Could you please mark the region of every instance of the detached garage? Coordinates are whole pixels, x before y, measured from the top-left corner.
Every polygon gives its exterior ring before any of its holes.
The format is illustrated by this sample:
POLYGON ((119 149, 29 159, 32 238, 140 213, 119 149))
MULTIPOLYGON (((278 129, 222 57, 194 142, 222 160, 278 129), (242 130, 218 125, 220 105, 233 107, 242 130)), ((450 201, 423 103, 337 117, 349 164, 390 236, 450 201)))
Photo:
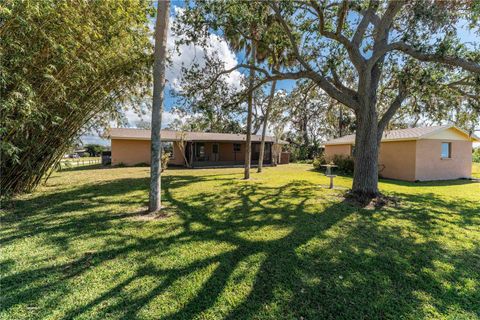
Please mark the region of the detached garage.
MULTIPOLYGON (((471 177, 472 163, 472 142, 480 142, 479 137, 473 136, 454 126, 434 126, 430 127, 413 128, 397 130, 385 131, 380 145, 379 164, 379 173, 382 177, 410 181, 446 180, 450 179, 467 178, 471 177)), ((355 135, 350 135, 331 140, 325 143, 325 154, 327 159, 331 160, 334 155, 353 155, 355 144, 355 135)))

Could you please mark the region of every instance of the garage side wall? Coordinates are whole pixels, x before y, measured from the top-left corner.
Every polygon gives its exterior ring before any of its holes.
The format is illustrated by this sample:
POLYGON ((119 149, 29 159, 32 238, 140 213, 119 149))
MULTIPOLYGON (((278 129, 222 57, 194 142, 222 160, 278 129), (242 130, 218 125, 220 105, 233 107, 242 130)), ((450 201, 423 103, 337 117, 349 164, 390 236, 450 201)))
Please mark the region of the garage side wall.
POLYGON ((417 141, 416 170, 416 180, 424 181, 433 180, 445 180, 463 178, 467 178, 471 176, 472 166, 472 142, 468 141, 451 140, 443 139, 426 139, 417 141), (451 142, 451 158, 447 159, 441 159, 441 146, 442 142, 451 142))
POLYGON ((379 159, 379 176, 386 178, 410 181, 415 181, 416 159, 416 141, 396 141, 394 142, 382 142, 380 146, 379 159))
MULTIPOLYGON (((112 165, 117 165, 122 164, 130 166, 146 163, 146 164, 150 164, 151 156, 151 146, 149 140, 138 140, 116 139, 111 139, 111 151, 112 165)), ((169 164, 183 165, 184 161, 177 143, 173 143, 173 157, 170 159, 169 164)))
POLYGON ((349 144, 345 144, 341 145, 325 145, 325 157, 328 161, 332 160, 333 156, 336 155, 343 155, 350 156, 351 154, 351 145, 349 144))

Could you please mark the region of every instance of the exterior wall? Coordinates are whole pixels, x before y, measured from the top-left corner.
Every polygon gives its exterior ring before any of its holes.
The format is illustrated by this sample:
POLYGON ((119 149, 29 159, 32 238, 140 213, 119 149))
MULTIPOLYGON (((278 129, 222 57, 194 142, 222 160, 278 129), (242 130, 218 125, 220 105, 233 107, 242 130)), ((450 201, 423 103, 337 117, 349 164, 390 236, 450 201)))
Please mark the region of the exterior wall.
MULTIPOLYGON (((193 162, 194 167, 203 166, 217 166, 239 165, 243 164, 245 160, 246 144, 245 142, 204 142, 198 141, 194 143, 195 147, 194 148, 195 158, 193 162), (201 142, 204 146, 204 156, 200 158, 196 156, 196 149, 197 151, 201 142), (216 143, 219 147, 219 151, 217 155, 213 154, 213 147, 216 143), (234 144, 240 144, 240 151, 234 151, 234 144)), ((254 142, 252 145, 252 165, 258 163, 260 148, 260 143, 254 142)), ((271 164, 271 151, 272 143, 268 142, 265 146, 264 164, 271 164)))
MULTIPOLYGON (((112 165, 117 165, 121 164, 130 165, 135 165, 143 163, 150 164, 151 156, 151 145, 149 140, 135 140, 113 139, 111 141, 111 153, 112 165)), ((173 157, 169 160, 169 164, 179 165, 183 165, 184 161, 177 143, 173 143, 173 157)))
POLYGON ((468 141, 432 139, 417 140, 416 167, 416 180, 442 180, 464 178, 470 177, 472 168, 472 142, 468 141), (441 159, 441 142, 451 142, 451 158, 447 159, 441 159))
POLYGON ((144 140, 134 140, 112 139, 111 142, 111 153, 112 165, 117 165, 121 164, 130 165, 135 165, 141 163, 150 163, 150 141, 144 140))
POLYGON ((390 142, 382 142, 380 146, 379 159, 379 173, 381 177, 401 180, 414 181, 416 180, 415 176, 416 166, 416 141, 394 141, 390 142))
MULTIPOLYGON (((182 154, 181 150, 179 146, 179 142, 174 142, 173 145, 173 157, 171 157, 168 163, 168 164, 181 166, 185 165, 185 160, 182 154)), ((149 155, 150 157, 150 153, 149 151, 149 155)))
POLYGON ((325 157, 328 161, 332 159, 334 155, 343 155, 350 156, 352 147, 350 144, 345 144, 341 145, 325 145, 325 157))
MULTIPOLYGON (((211 142, 203 142, 205 146, 205 161, 243 161, 245 158, 245 143, 240 143, 240 152, 234 152, 233 143, 229 142, 217 142, 219 143, 211 142), (213 145, 218 143, 219 147, 219 153, 217 159, 213 154, 213 145)), ((197 143, 203 143, 201 142, 197 142, 197 143)))
POLYGON ((233 143, 219 143, 219 157, 218 161, 244 161, 245 157, 245 151, 246 147, 245 143, 240 143, 240 152, 234 152, 233 143))
MULTIPOLYGON (((111 139, 111 151, 112 165, 117 165, 121 164, 130 165, 135 165, 143 163, 150 164, 151 145, 149 140, 139 140, 111 139)), ((245 158, 245 148, 246 144, 243 142, 239 142, 240 146, 240 151, 234 152, 233 142, 218 142, 219 148, 219 153, 217 158, 214 157, 213 152, 213 145, 216 142, 204 142, 205 148, 205 161, 208 162, 231 162, 239 162, 243 163, 245 158)), ((169 161, 169 165, 184 165, 184 160, 177 142, 173 143, 173 156, 169 161)), ((271 159, 265 158, 264 163, 271 159)), ((268 153, 264 156, 268 157, 268 153)), ((196 161, 194 162, 198 163, 201 161, 196 161)))
POLYGON ((279 164, 289 164, 290 158, 290 152, 282 152, 281 155, 279 164))

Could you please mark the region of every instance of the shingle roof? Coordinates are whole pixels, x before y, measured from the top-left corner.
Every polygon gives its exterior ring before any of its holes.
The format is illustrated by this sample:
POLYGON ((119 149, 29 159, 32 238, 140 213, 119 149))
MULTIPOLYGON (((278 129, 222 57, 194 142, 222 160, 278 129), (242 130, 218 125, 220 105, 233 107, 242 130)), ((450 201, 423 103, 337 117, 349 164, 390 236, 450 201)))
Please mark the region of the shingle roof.
MULTIPOLYGON (((420 139, 431 134, 435 132, 440 131, 451 128, 454 128, 468 135, 467 133, 462 130, 451 125, 447 125, 443 126, 437 126, 423 127, 402 129, 396 130, 384 131, 382 138, 382 141, 408 140, 415 140, 420 139)), ((355 135, 353 134, 330 140, 325 143, 325 145, 346 144, 353 144, 355 141, 355 135)), ((475 140, 479 139, 474 136, 471 137, 475 140)))
MULTIPOLYGON (((161 130, 161 138, 165 141, 180 141, 184 133, 184 141, 228 141, 237 142, 246 141, 246 134, 240 134, 217 133, 203 132, 191 132, 167 130, 161 130)), ((151 140, 151 130, 128 128, 113 128, 109 130, 108 137, 111 139, 151 140)), ((261 141, 261 135, 252 135, 252 141, 257 142, 261 141)), ((266 136, 264 141, 271 142, 275 142, 275 137, 266 136)), ((277 143, 283 144, 287 144, 287 142, 282 140, 277 143)))

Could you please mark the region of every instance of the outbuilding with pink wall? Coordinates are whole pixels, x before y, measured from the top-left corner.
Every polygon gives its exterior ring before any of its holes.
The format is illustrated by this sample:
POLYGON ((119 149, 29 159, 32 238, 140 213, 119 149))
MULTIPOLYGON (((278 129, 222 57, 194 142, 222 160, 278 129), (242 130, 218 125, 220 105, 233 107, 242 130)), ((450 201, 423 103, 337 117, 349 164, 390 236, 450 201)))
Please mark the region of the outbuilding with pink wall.
MULTIPOLYGON (((379 173, 381 177, 402 180, 413 181, 446 180, 464 178, 470 178, 472 169, 472 142, 480 142, 478 137, 469 134, 454 126, 434 126, 430 127, 414 128, 385 131, 380 145, 379 162, 379 173)), ((355 141, 355 135, 349 135, 340 138, 331 140, 325 143, 325 155, 328 160, 332 159, 334 155, 344 155, 353 156, 355 141)))

